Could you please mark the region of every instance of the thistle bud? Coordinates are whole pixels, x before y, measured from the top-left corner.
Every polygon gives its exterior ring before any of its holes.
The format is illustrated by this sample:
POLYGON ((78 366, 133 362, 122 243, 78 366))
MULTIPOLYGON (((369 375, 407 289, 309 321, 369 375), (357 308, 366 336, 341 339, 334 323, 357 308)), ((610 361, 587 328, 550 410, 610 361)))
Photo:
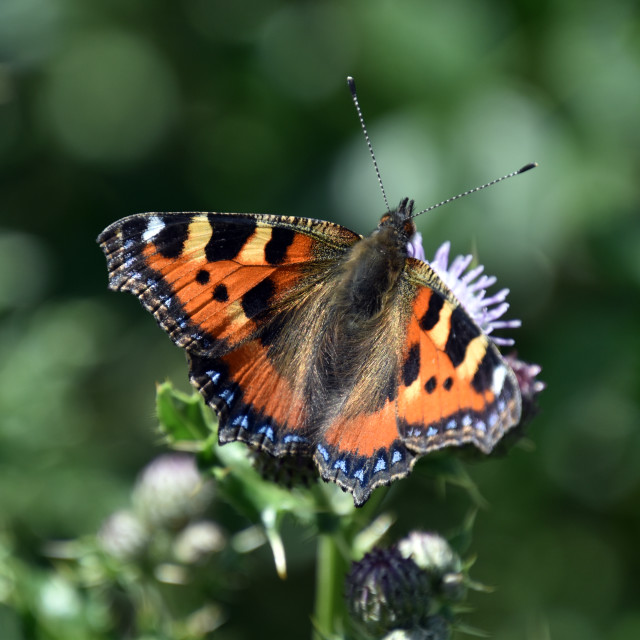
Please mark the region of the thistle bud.
POLYGON ((460 558, 451 548, 446 539, 436 533, 420 532, 416 531, 411 533, 405 538, 398 542, 398 549, 403 557, 413 559, 416 564, 428 574, 434 595, 451 602, 464 599, 466 592, 466 579, 462 571, 462 563, 460 558))
POLYGON ((102 525, 98 533, 98 542, 104 551, 113 556, 122 560, 131 559, 141 553, 148 541, 148 532, 136 515, 129 510, 121 510, 112 514, 102 525))
POLYGON ((183 527, 186 522, 202 513, 210 503, 213 493, 213 486, 211 482, 202 479, 192 456, 181 454, 169 454, 160 456, 151 462, 142 472, 133 491, 132 500, 136 511, 145 522, 152 526, 161 526, 173 528, 183 527))
POLYGON ((383 640, 449 640, 451 636, 451 626, 445 618, 441 616, 430 616, 422 626, 406 630, 404 629, 397 629, 385 636, 383 640))
POLYGON ((418 567, 413 560, 404 558, 396 548, 386 549, 374 549, 358 562, 354 562, 346 580, 346 596, 349 609, 353 617, 364 625, 370 633, 378 636, 393 629, 414 627, 427 618, 430 602, 430 588, 427 574, 418 567))
POLYGON ((209 521, 202 521, 189 525, 179 533, 175 540, 173 549, 176 557, 179 561, 188 564, 192 564, 204 561, 209 556, 214 553, 221 551, 224 547, 226 543, 225 537, 222 531, 218 525, 209 521))
POLYGON ((428 572, 431 576, 439 578, 446 573, 456 573, 461 571, 462 565, 460 558, 451 548, 447 540, 438 534, 425 532, 414 531, 396 544, 403 558, 411 558, 422 569, 428 572))

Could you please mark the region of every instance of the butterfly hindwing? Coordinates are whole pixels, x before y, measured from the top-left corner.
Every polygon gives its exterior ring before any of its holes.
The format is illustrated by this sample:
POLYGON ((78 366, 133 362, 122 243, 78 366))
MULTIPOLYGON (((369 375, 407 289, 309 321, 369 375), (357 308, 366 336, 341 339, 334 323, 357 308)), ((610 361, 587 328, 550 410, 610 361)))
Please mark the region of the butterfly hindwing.
POLYGON ((218 436, 221 444, 236 441, 243 441, 257 449, 264 450, 275 456, 297 453, 305 454, 309 452, 309 440, 304 430, 307 420, 303 399, 295 395, 288 380, 277 373, 271 363, 266 350, 258 339, 245 344, 221 358, 212 358, 189 354, 190 380, 203 395, 207 403, 214 408, 219 416, 218 436))
POLYGON ((363 505, 376 487, 389 484, 394 480, 405 476, 409 473, 417 458, 407 447, 400 437, 398 426, 395 400, 390 399, 377 412, 365 412, 350 419, 338 418, 325 433, 320 443, 316 445, 314 460, 324 480, 335 482, 353 495, 354 501, 357 507, 363 505))
POLYGON ((398 386, 398 376, 403 336, 409 310, 400 297, 388 299, 379 314, 365 323, 360 332, 350 333, 344 326, 346 321, 338 314, 331 319, 333 325, 341 328, 336 359, 344 363, 335 377, 340 381, 336 395, 340 400, 336 408, 328 411, 316 444, 314 459, 323 479, 334 482, 353 494, 355 504, 359 506, 365 502, 373 489, 408 474, 415 461, 415 457, 402 441, 398 430, 396 405, 398 386))

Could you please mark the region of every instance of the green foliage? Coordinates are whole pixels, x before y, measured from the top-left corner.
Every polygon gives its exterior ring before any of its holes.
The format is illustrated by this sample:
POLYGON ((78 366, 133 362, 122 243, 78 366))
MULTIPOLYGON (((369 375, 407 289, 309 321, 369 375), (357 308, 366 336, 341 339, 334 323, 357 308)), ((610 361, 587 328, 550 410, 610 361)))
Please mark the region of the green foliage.
POLYGON ((266 542, 270 545, 275 570, 282 581, 288 577, 284 522, 294 522, 299 534, 317 541, 317 573, 315 613, 309 612, 317 639, 372 638, 395 628, 428 628, 435 623, 441 631, 434 638, 447 638, 468 587, 477 588, 457 555, 439 535, 412 534, 391 553, 408 572, 403 591, 397 586, 380 593, 381 601, 373 610, 365 601, 374 598, 380 576, 386 585, 385 572, 359 586, 354 568, 345 602, 345 579, 352 562, 370 563, 369 557, 384 558, 387 551, 375 549, 388 535, 394 519, 382 512, 371 522, 373 499, 366 508, 356 510, 350 497, 331 484, 290 476, 286 487, 256 471, 256 458, 240 443, 219 447, 216 436, 216 422, 199 394, 186 395, 165 382, 157 387, 157 412, 161 433, 175 450, 196 452, 202 473, 198 474, 192 457, 183 453, 160 456, 143 470, 131 492, 130 504, 112 513, 95 534, 71 540, 47 543, 39 553, 46 565, 36 570, 17 556, 17 541, 6 533, 0 541, 0 618, 14 639, 28 633, 53 640, 156 637, 177 640, 199 640, 224 627, 228 616, 226 604, 239 596, 252 568, 250 556, 266 542), (212 519, 227 505, 242 516, 233 529, 212 519), (375 611, 376 623, 358 621, 357 616, 375 611), (349 601, 350 595, 364 600, 362 606, 349 601), (359 613, 351 620, 347 609, 359 613), (394 616, 393 609, 406 613, 394 616))

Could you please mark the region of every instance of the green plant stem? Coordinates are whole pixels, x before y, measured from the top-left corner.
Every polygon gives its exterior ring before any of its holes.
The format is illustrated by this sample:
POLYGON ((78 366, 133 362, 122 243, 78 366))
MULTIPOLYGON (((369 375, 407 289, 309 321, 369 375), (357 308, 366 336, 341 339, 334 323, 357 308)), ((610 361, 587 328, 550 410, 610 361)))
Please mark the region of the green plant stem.
POLYGON ((342 625, 339 622, 344 611, 343 595, 344 587, 344 578, 347 568, 347 564, 339 550, 335 536, 340 534, 336 532, 332 534, 322 534, 318 536, 316 575, 316 587, 314 619, 315 625, 313 640, 326 640, 333 637, 342 625))

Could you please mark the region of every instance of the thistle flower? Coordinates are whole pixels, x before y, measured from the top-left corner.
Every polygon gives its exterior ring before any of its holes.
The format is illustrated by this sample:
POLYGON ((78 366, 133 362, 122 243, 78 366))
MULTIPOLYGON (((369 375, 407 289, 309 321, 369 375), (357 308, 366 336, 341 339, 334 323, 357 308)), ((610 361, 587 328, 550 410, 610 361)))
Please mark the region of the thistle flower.
POLYGON ((414 531, 397 543, 398 550, 404 558, 410 558, 422 569, 439 578, 448 573, 461 571, 462 565, 460 558, 452 549, 446 539, 435 533, 414 531))
POLYGON ((496 277, 483 274, 484 267, 479 265, 464 274, 473 259, 473 255, 458 256, 449 264, 450 243, 447 241, 437 250, 433 259, 429 264, 443 281, 448 286, 467 312, 475 321, 478 325, 492 340, 497 346, 510 346, 514 344, 514 339, 498 337, 491 335, 494 330, 516 328, 521 326, 521 320, 499 320, 508 309, 509 305, 506 301, 509 290, 505 288, 490 296, 486 296, 486 290, 497 282, 496 277))
POLYGON ((101 526, 97 536, 99 545, 109 554, 117 558, 124 560, 133 558, 142 552, 148 541, 148 532, 142 522, 133 512, 126 510, 119 510, 112 514, 101 526))
POLYGON ((462 570, 462 562, 458 554, 454 552, 446 539, 435 533, 415 531, 397 543, 398 549, 403 557, 410 558, 423 570, 427 573, 430 579, 433 594, 446 602, 461 601, 466 596, 466 578, 462 570))
POLYGON ((541 371, 540 365, 527 363, 518 359, 514 352, 505 356, 505 359, 515 373, 521 393, 522 399, 522 412, 521 425, 525 425, 538 411, 537 400, 538 395, 547 387, 543 381, 537 380, 537 376, 541 371))
POLYGON ((546 384, 536 379, 537 375, 541 372, 541 367, 536 364, 530 364, 522 361, 517 358, 515 353, 506 355, 505 358, 513 370, 516 375, 522 395, 532 402, 540 392, 546 388, 546 384))
POLYGON ((348 607, 354 619, 361 623, 369 632, 377 637, 394 629, 401 628, 409 629, 427 620, 431 600, 428 575, 418 567, 413 560, 402 557, 396 547, 388 549, 374 549, 358 562, 354 562, 346 580, 346 595, 348 607))
POLYGON ((202 479, 197 469, 193 457, 185 454, 168 454, 160 456, 151 462, 141 473, 132 494, 134 508, 141 518, 151 526, 180 527, 192 518, 202 513, 210 503, 213 495, 213 484, 202 479))
POLYGON ((408 256, 426 262, 426 258, 422 242, 422 235, 420 232, 416 232, 409 238, 409 242, 407 244, 407 250, 408 256))

